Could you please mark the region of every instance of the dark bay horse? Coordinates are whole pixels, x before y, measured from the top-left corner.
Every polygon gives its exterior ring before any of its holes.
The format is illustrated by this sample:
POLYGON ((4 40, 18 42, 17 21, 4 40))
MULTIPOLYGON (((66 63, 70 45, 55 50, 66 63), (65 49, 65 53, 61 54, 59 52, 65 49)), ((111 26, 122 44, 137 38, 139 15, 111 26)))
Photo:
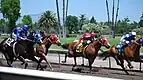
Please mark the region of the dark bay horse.
POLYGON ((120 54, 119 52, 115 47, 118 45, 113 45, 112 48, 111 46, 109 50, 104 52, 105 53, 100 54, 99 57, 106 57, 102 60, 106 60, 107 57, 112 56, 116 61, 117 65, 120 65, 124 71, 128 74, 130 74, 125 70, 124 65, 124 59, 127 61, 129 68, 133 68, 133 67, 130 61, 141 62, 143 62, 140 58, 140 49, 142 44, 143 46, 143 38, 139 38, 139 39, 134 41, 134 42, 131 43, 131 45, 124 48, 124 53, 122 53, 123 54, 125 55, 121 55, 121 53, 120 54))
MULTIPOLYGON (((23 61, 22 65, 25 64, 25 68, 27 68, 28 64, 25 60, 26 59, 28 59, 37 62, 35 63, 39 63, 39 62, 34 56, 36 53, 34 50, 33 44, 34 45, 32 41, 30 40, 22 40, 15 43, 15 49, 14 47, 13 49, 14 46, 9 46, 6 44, 4 44, 5 42, 8 38, 5 38, 0 44, 0 48, 5 57, 7 61, 8 67, 9 65, 10 67, 13 62, 14 60, 15 62, 14 58, 17 59, 18 58, 22 63, 23 61), (15 54, 14 52, 15 50, 15 54)), ((31 36, 32 35, 27 36, 30 37, 32 40, 31 36)), ((41 65, 40 66, 42 69, 41 65)))
POLYGON ((94 41, 91 43, 86 47, 85 47, 83 52, 81 53, 77 53, 76 50, 76 46, 80 43, 78 42, 72 42, 68 44, 63 44, 62 47, 64 48, 68 48, 68 52, 66 56, 70 57, 74 57, 74 59, 75 65, 74 63, 73 68, 77 65, 76 61, 76 57, 83 57, 87 59, 88 59, 90 71, 91 71, 92 67, 92 65, 94 61, 98 54, 98 52, 101 47, 101 46, 105 46, 107 48, 111 47, 110 46, 109 42, 108 41, 105 37, 101 37, 103 38, 98 39, 95 41, 94 41))
MULTIPOLYGON (((45 60, 46 62, 52 70, 53 70, 52 66, 51 66, 46 57, 46 56, 48 52, 48 50, 52 44, 57 44, 59 47, 61 45, 60 41, 57 35, 55 34, 50 34, 50 36, 45 36, 43 39, 43 43, 42 44, 38 44, 36 45, 36 49, 37 57, 40 57, 38 66, 37 67, 38 70, 40 64, 42 60, 45 60)), ((45 32, 45 34, 46 34, 46 33, 45 32)))

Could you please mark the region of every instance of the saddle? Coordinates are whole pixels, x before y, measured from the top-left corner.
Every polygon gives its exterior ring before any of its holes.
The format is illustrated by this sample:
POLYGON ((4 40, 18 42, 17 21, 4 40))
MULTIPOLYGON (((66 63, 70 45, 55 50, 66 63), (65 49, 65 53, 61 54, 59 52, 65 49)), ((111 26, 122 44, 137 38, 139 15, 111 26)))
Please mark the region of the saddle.
POLYGON ((88 45, 89 44, 83 45, 83 43, 79 43, 76 48, 76 52, 78 53, 82 53, 84 50, 88 45))

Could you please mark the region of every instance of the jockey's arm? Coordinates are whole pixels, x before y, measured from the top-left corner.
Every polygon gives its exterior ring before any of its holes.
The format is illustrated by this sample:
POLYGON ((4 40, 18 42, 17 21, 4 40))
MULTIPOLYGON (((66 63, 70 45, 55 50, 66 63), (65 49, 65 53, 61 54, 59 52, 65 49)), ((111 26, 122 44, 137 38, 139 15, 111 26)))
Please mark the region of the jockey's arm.
POLYGON ((43 41, 41 39, 39 40, 42 45, 43 43, 43 41))

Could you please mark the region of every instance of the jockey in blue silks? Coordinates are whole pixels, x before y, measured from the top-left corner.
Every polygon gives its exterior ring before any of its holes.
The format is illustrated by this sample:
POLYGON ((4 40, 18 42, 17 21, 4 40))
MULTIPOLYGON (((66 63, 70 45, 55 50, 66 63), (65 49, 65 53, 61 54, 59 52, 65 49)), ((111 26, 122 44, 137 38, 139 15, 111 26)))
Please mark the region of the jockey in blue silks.
POLYGON ((125 47, 131 44, 133 39, 134 41, 136 38, 136 32, 131 32, 131 33, 123 35, 120 40, 120 51, 122 52, 124 48, 125 47))
POLYGON ((11 35, 12 39, 14 39, 15 41, 20 40, 26 40, 27 39, 27 35, 29 27, 28 25, 24 25, 24 26, 14 28, 12 31, 12 37, 11 35))
POLYGON ((43 43, 41 39, 42 39, 42 37, 40 33, 41 32, 34 32, 33 35, 34 37, 33 42, 36 43, 39 41, 42 43, 43 43))

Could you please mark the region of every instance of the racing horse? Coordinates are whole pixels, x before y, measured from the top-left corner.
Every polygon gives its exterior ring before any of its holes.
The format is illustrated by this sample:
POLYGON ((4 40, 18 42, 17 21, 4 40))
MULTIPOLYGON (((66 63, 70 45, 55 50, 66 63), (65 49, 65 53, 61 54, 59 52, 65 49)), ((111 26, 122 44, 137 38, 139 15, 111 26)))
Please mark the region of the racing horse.
MULTIPOLYGON (((23 61, 22 65, 25 64, 25 70, 27 68, 28 64, 25 60, 25 59, 29 59, 38 63, 39 61, 33 56, 36 54, 34 50, 33 45, 34 45, 32 41, 28 39, 27 40, 23 40, 13 43, 15 44, 12 44, 16 46, 8 46, 6 43, 5 45, 6 41, 10 38, 5 38, 0 44, 0 52, 1 50, 4 55, 7 61, 8 66, 12 67, 11 64, 18 58, 22 63, 23 61), (15 60, 14 59, 15 57, 15 60)), ((30 35, 27 37, 30 37, 32 39, 31 37, 34 37, 30 35)), ((42 70, 42 66, 40 64, 40 66, 42 70)))
MULTIPOLYGON (((62 48, 67 50, 69 46, 69 44, 73 43, 72 42, 70 43, 65 43, 63 46, 62 44, 62 48)), ((62 60, 62 63, 66 63, 67 59, 67 54, 65 54, 65 58, 63 62, 62 60)), ((84 66, 84 57, 82 57, 82 62, 81 66, 84 66)), ((78 45, 79 40, 75 40, 73 42, 75 43, 76 41, 78 45)))
POLYGON ((48 52, 48 50, 52 44, 57 44, 59 47, 61 44, 61 43, 57 35, 55 34, 51 34, 48 36, 47 37, 47 33, 44 32, 45 35, 46 33, 45 38, 44 36, 42 41, 44 42, 41 44, 42 43, 36 44, 36 49, 37 57, 40 57, 38 67, 37 65, 37 70, 39 68, 40 64, 42 61, 43 60, 45 60, 48 65, 49 65, 50 69, 54 70, 53 69, 51 65, 48 61, 46 57, 46 56, 48 52))
POLYGON ((92 65, 94 61, 98 54, 98 52, 101 47, 101 46, 105 46, 107 48, 111 47, 110 46, 109 42, 108 41, 105 37, 101 37, 101 38, 96 40, 91 43, 86 47, 84 49, 82 53, 77 53, 76 51, 76 47, 79 43, 80 42, 75 42, 67 43, 62 45, 63 48, 68 48, 68 53, 65 55, 69 57, 74 57, 74 62, 75 64, 73 66, 73 70, 76 65, 77 65, 76 61, 76 57, 83 57, 87 59, 88 59, 90 72, 92 69, 92 65))
POLYGON ((125 70, 124 65, 124 59, 127 61, 128 65, 129 68, 133 68, 133 67, 130 61, 141 62, 143 62, 140 57, 140 49, 142 44, 143 46, 143 38, 139 38, 139 39, 132 42, 131 45, 126 46, 123 50, 123 53, 119 53, 118 49, 116 49, 116 46, 118 45, 112 45, 114 46, 110 47, 110 49, 106 51, 99 55, 99 57, 104 57, 103 61, 104 59, 105 61, 107 57, 112 56, 116 61, 117 65, 120 65, 124 71, 128 74, 130 74, 126 71, 128 70, 125 70))

